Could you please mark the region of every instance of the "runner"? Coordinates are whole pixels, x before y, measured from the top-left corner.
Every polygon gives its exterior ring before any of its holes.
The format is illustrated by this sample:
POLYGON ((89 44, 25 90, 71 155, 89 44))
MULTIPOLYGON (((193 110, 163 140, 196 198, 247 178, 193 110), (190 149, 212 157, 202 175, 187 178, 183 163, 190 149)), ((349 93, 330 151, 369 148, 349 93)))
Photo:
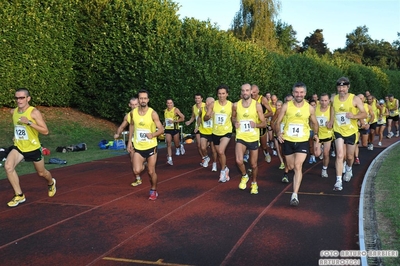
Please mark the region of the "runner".
POLYGON ((328 128, 333 128, 335 138, 336 158, 335 166, 336 168, 336 182, 333 189, 339 191, 343 189, 342 185, 343 163, 345 157, 346 161, 345 173, 343 179, 344 181, 349 182, 352 176, 352 167, 354 160, 354 155, 357 138, 356 134, 358 129, 357 122, 359 118, 361 122, 367 115, 363 103, 359 97, 349 92, 350 84, 349 79, 345 77, 341 77, 336 82, 338 94, 335 96, 331 105, 331 118, 328 124, 328 128))
POLYGON ((320 154, 323 154, 322 161, 323 159, 321 176, 327 179, 328 175, 327 169, 329 164, 329 155, 331 147, 331 144, 333 140, 333 130, 327 127, 331 117, 330 114, 331 109, 330 108, 330 96, 326 93, 322 93, 320 97, 319 103, 316 108, 316 116, 318 123, 319 128, 318 132, 318 136, 319 142, 314 142, 315 155, 320 157, 320 154))
POLYGON ((290 205, 295 206, 299 205, 298 193, 303 176, 302 170, 302 166, 309 152, 309 144, 308 142, 310 134, 310 120, 312 123, 315 135, 314 137, 316 142, 318 142, 318 123, 315 116, 315 109, 306 102, 304 98, 306 95, 307 90, 305 84, 300 82, 294 85, 292 91, 294 98, 294 100, 288 102, 283 105, 276 121, 275 128, 279 142, 283 144, 283 152, 285 156, 287 166, 289 170, 294 170, 293 189, 293 193, 290 201, 290 205), (285 121, 284 129, 281 131, 280 125, 283 120, 285 121))
MULTIPOLYGON (((145 90, 140 90, 138 94, 139 106, 132 111, 132 123, 130 123, 129 132, 129 139, 133 139, 135 149, 134 158, 134 171, 135 175, 139 175, 144 169, 144 162, 147 161, 147 168, 151 186, 149 196, 149 200, 156 200, 158 196, 157 188, 158 178, 155 171, 155 167, 157 160, 157 143, 158 145, 157 137, 164 133, 164 128, 160 121, 158 114, 153 109, 148 106, 149 98, 149 93, 145 90)), ((127 151, 129 152, 133 152, 133 145, 131 141, 128 142, 127 151)))
POLYGON ((194 97, 195 103, 192 107, 192 114, 190 120, 186 121, 184 125, 189 126, 191 123, 195 122, 195 127, 194 131, 196 138, 196 142, 198 151, 201 157, 204 157, 202 156, 201 147, 200 132, 198 129, 198 125, 199 113, 201 109, 205 106, 205 103, 203 102, 203 98, 201 94, 200 93, 196 93, 194 97))
POLYGON ((185 153, 184 145, 180 143, 180 129, 179 122, 183 122, 185 119, 184 115, 180 111, 179 109, 175 107, 172 99, 167 99, 166 103, 167 107, 164 111, 165 140, 167 147, 167 164, 173 166, 172 153, 172 142, 173 140, 176 151, 175 155, 178 156, 185 153))
POLYGON ((236 144, 235 149, 236 163, 242 175, 241 181, 239 185, 239 189, 244 190, 246 189, 246 185, 249 179, 243 160, 243 156, 246 150, 249 150, 249 159, 252 176, 251 190, 250 194, 258 194, 257 176, 258 172, 258 168, 257 164, 260 132, 259 131, 260 128, 265 128, 266 124, 261 104, 251 98, 252 90, 252 86, 249 84, 244 84, 241 88, 241 100, 233 104, 232 111, 232 122, 235 126, 236 130, 236 144))
POLYGON ((225 182, 230 180, 229 173, 229 169, 227 165, 225 152, 231 138, 232 134, 232 123, 231 119, 232 111, 232 102, 227 99, 229 91, 229 87, 226 85, 221 85, 216 88, 217 92, 218 100, 213 103, 210 103, 210 108, 207 108, 207 112, 204 118, 204 121, 207 121, 212 118, 213 122, 212 139, 216 149, 218 157, 221 167, 219 182, 225 182))

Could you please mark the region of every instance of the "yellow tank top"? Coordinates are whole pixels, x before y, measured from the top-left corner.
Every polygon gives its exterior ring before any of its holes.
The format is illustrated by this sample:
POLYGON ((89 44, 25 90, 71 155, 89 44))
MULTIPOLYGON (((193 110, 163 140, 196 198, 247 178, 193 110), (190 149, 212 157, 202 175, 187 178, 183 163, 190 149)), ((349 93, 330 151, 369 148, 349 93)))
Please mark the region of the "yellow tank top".
POLYGON ((363 118, 364 122, 365 123, 371 123, 370 107, 368 103, 363 103, 365 111, 366 111, 367 115, 367 116, 364 120, 363 118))
POLYGON ((259 123, 260 121, 258 116, 256 107, 258 101, 252 100, 250 105, 246 109, 242 104, 242 100, 239 100, 237 104, 237 120, 240 125, 236 130, 236 139, 242 140, 246 142, 252 142, 259 141, 259 128, 251 128, 250 123, 252 121, 255 123, 259 123))
POLYGON ((175 115, 175 108, 174 106, 171 110, 165 109, 164 111, 165 125, 165 129, 179 129, 179 123, 173 122, 175 120, 180 117, 175 115))
POLYGON ((202 106, 201 119, 199 129, 200 133, 206 135, 210 135, 212 134, 213 126, 213 118, 208 119, 210 120, 204 121, 204 117, 206 114, 206 110, 205 106, 206 105, 202 106))
POLYGON ((138 113, 139 108, 134 108, 133 112, 134 132, 133 141, 135 149, 143 151, 143 150, 147 150, 153 148, 157 145, 157 138, 155 137, 149 140, 146 136, 146 133, 152 133, 156 132, 156 126, 152 118, 152 114, 153 110, 152 108, 148 108, 147 112, 143 116, 138 113))
POLYGON ((27 117, 31 122, 36 124, 36 122, 31 116, 32 111, 36 108, 29 106, 23 113, 19 113, 17 108, 15 108, 13 113, 14 135, 14 144, 20 151, 24 152, 28 152, 36 150, 40 148, 41 146, 39 139, 39 132, 28 125, 19 122, 19 118, 23 116, 27 117))
POLYGON ((320 104, 319 106, 317 106, 315 110, 316 118, 318 122, 319 127, 318 134, 319 139, 327 139, 332 137, 333 135, 333 131, 332 129, 328 129, 326 125, 327 123, 330 119, 330 106, 328 106, 326 111, 322 112, 320 108, 320 104))
POLYGON ((199 116, 200 110, 205 106, 205 102, 204 104, 202 101, 201 106, 199 109, 196 104, 192 107, 194 115, 195 115, 195 122, 197 123, 199 116))
POLYGON ((284 139, 293 142, 301 142, 308 141, 310 136, 310 128, 309 124, 310 110, 310 105, 304 101, 303 107, 296 107, 292 101, 289 101, 285 116, 284 135, 283 134, 284 139))
POLYGON ((333 126, 334 132, 338 132, 340 134, 345 137, 351 136, 353 134, 357 133, 358 130, 357 119, 352 119, 346 118, 346 113, 349 112, 354 114, 358 114, 358 108, 353 106, 353 100, 355 95, 350 93, 346 101, 342 102, 339 99, 339 95, 335 95, 333 106, 335 116, 334 119, 335 120, 333 126))
POLYGON ((389 101, 386 103, 387 107, 387 108, 389 111, 389 116, 393 117, 397 115, 399 115, 399 111, 396 107, 396 104, 397 100, 395 97, 393 101, 389 101))
POLYGON ((382 124, 386 124, 386 117, 387 119, 386 115, 384 115, 386 112, 387 108, 384 106, 382 106, 382 114, 383 114, 381 119, 379 119, 379 111, 378 113, 378 117, 377 124, 382 125, 382 124))
POLYGON ((369 122, 371 123, 376 123, 378 120, 379 115, 380 111, 376 106, 376 100, 374 100, 371 106, 372 110, 374 114, 374 120, 372 121, 369 122))
POLYGON ((213 124, 214 122, 212 134, 219 136, 222 136, 228 133, 232 133, 232 124, 231 120, 232 110, 232 102, 228 101, 227 102, 224 106, 219 105, 219 101, 215 101, 213 111, 214 111, 214 115, 213 124))

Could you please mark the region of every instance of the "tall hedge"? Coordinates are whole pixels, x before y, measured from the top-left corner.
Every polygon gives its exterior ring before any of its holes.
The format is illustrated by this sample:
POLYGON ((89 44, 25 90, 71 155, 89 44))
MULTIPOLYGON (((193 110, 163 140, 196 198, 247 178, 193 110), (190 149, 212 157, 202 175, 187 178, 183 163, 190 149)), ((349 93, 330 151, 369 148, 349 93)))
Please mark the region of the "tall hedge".
POLYGON ((141 88, 150 90, 150 105, 160 113, 165 107, 165 100, 171 97, 186 116, 190 116, 194 93, 216 97, 215 88, 220 84, 226 84, 231 88, 229 99, 234 102, 239 98, 240 86, 244 83, 258 84, 262 94, 269 92, 282 97, 289 93, 295 82, 302 81, 307 85, 309 97, 312 93, 335 92, 335 81, 342 76, 348 76, 351 81, 351 92, 360 93, 369 90, 379 98, 388 93, 398 93, 400 71, 385 71, 348 62, 342 58, 333 56, 320 57, 311 50, 303 54, 286 55, 278 54, 248 42, 241 42, 230 33, 218 29, 210 23, 190 18, 180 20, 177 14, 179 5, 169 0, 50 0, 42 2, 35 0, 18 0, 0 2, 0 28, 1 32, 0 59, 0 105, 13 106, 13 92, 18 86, 31 88, 35 105, 62 106, 74 106, 87 113, 120 123, 128 107, 127 103, 141 88))
POLYGON ((71 102, 71 93, 74 87, 75 79, 73 51, 74 51, 76 14, 74 1, 55 1, 17 0, 13 1, 0 1, 0 42, 0 104, 12 107, 15 89, 19 87, 31 88, 33 98, 33 103, 37 105, 60 106, 69 106, 71 102))

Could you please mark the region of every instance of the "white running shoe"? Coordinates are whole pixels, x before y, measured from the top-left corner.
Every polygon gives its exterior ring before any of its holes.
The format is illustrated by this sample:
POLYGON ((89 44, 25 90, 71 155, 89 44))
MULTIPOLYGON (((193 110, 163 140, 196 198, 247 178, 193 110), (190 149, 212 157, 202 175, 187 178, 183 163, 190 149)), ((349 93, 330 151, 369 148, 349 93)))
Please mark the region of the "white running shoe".
POLYGON ((265 156, 265 161, 268 163, 272 162, 271 161, 271 157, 269 153, 268 152, 265 156))
POLYGON ((327 169, 322 169, 321 177, 322 176, 324 178, 328 178, 328 176, 327 169))
POLYGON ((277 151, 275 150, 273 150, 273 156, 277 156, 277 151))
POLYGON ((378 142, 378 146, 382 146, 382 143, 380 142, 378 142))
POLYGON ((202 162, 202 163, 199 164, 205 168, 208 167, 208 166, 210 159, 208 156, 204 158, 202 162))
POLYGON ((331 156, 331 157, 335 157, 336 156, 335 151, 332 151, 331 156))
POLYGON ((185 149, 182 143, 180 146, 180 151, 181 155, 184 155, 185 153, 185 149))
POLYGON ((291 197, 290 204, 292 206, 297 206, 299 205, 299 201, 297 195, 298 194, 293 193, 291 197))
POLYGON ((221 170, 220 173, 220 177, 218 182, 226 183, 224 182, 228 181, 226 179, 226 174, 224 170, 221 170))
POLYGON ((168 164, 172 166, 173 164, 172 158, 170 157, 168 157, 167 161, 167 165, 168 164))
POLYGON ((348 171, 347 170, 343 177, 343 179, 345 182, 349 182, 351 180, 352 176, 352 170, 348 171))
POLYGON ((217 171, 217 163, 215 162, 213 162, 212 166, 212 170, 210 171, 215 172, 217 171))
POLYGON ((334 186, 333 190, 337 191, 341 191, 343 189, 341 180, 337 180, 334 186))
POLYGON ((180 154, 180 148, 177 148, 176 150, 176 154, 174 155, 179 156, 180 154))

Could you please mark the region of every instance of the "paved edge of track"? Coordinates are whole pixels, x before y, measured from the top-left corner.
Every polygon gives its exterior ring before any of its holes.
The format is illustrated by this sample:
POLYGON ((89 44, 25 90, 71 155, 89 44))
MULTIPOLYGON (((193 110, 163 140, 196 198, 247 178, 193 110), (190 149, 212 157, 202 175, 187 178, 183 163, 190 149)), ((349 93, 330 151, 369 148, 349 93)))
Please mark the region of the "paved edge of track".
MULTIPOLYGON (((371 182, 375 180, 376 175, 373 175, 372 171, 377 165, 377 161, 386 156, 390 153, 392 149, 399 145, 400 145, 400 141, 397 141, 386 148, 374 158, 367 170, 365 176, 363 180, 361 189, 360 193, 359 206, 359 241, 360 251, 366 251, 366 236, 364 220, 365 220, 364 207, 365 198, 367 186, 369 191, 371 182)), ((367 256, 361 256, 361 266, 368 266, 367 256)), ((368 196, 368 200, 372 200, 368 196)), ((380 167, 382 165, 379 165, 379 169, 380 167)))

